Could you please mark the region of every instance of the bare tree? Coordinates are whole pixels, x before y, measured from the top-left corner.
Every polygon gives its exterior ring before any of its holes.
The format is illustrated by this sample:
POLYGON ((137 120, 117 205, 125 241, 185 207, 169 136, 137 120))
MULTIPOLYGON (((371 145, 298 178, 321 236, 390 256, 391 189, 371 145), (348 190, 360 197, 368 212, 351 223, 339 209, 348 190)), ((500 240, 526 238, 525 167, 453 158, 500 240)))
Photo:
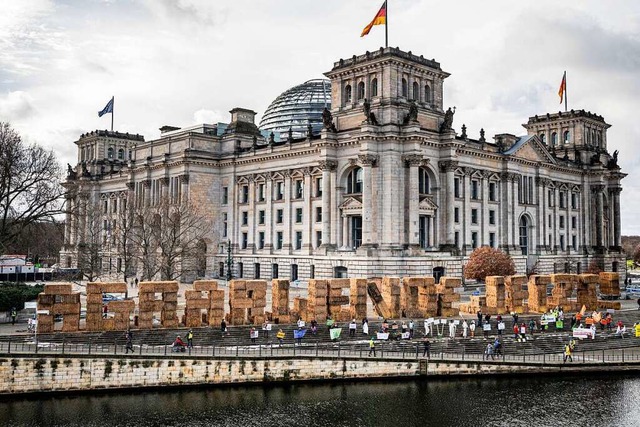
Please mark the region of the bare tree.
POLYGON ((86 216, 79 218, 81 222, 81 230, 79 238, 77 254, 78 254, 77 265, 84 278, 89 281, 94 281, 102 275, 102 259, 106 243, 105 238, 107 233, 104 229, 102 216, 100 214, 100 208, 98 204, 88 205, 86 212, 86 216))
POLYGON ((137 208, 134 217, 133 243, 136 250, 136 256, 142 269, 144 278, 151 281, 158 273, 162 280, 174 280, 183 278, 187 274, 196 274, 201 262, 202 241, 209 229, 209 225, 204 215, 194 206, 185 201, 178 203, 173 203, 168 199, 162 199, 152 207, 137 208))
POLYGON ((0 252, 3 252, 10 242, 14 241, 23 231, 27 227, 39 221, 53 221, 55 216, 61 213, 62 201, 64 190, 60 183, 62 171, 52 150, 48 151, 35 144, 25 145, 18 133, 10 127, 8 123, 0 122, 0 252))
POLYGON ((136 220, 134 205, 132 195, 121 200, 120 208, 117 215, 116 225, 112 233, 114 233, 116 247, 118 255, 122 261, 119 272, 123 274, 123 278, 126 282, 126 278, 135 274, 134 265, 135 255, 135 238, 134 236, 136 224, 136 220))

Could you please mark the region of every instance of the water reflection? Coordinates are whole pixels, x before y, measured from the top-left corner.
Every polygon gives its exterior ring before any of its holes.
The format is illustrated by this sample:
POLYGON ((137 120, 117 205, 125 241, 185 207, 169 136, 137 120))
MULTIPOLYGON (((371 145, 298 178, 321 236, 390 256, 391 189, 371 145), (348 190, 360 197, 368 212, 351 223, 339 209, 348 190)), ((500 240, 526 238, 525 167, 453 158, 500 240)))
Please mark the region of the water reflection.
POLYGON ((96 396, 83 395, 70 397, 18 400, 0 403, 0 426, 133 426, 137 427, 168 426, 194 427, 201 426, 231 426, 235 427, 266 426, 408 426, 544 426, 567 425, 629 426, 640 425, 640 379, 636 377, 557 378, 544 377, 528 379, 478 379, 443 381, 422 381, 388 383, 308 384, 277 387, 247 387, 111 394, 96 396))

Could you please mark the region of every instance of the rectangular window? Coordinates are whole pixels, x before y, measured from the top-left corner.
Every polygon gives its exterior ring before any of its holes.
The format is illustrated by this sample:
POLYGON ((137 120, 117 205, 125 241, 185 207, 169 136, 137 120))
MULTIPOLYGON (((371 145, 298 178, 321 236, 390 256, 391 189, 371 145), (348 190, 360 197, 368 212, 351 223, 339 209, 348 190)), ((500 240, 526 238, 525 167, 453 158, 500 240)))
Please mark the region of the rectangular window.
POLYGON ((572 229, 576 229, 577 227, 577 217, 573 216, 571 218, 571 227, 572 229))
POLYGON ((565 237, 564 235, 560 235, 560 246, 563 251, 565 250, 565 237))
POLYGON ((223 229, 222 231, 223 237, 227 237, 228 233, 228 226, 227 221, 228 215, 227 213, 223 213, 223 229))
POLYGON ((298 280, 298 265, 296 264, 291 264, 291 270, 290 279, 291 281, 295 281, 298 280))
POLYGON ((316 248, 321 246, 322 244, 322 231, 316 231, 316 248))
POLYGON ((300 250, 302 247, 302 231, 296 231, 295 234, 295 248, 296 250, 300 250))
POLYGON ((247 249, 248 243, 248 233, 244 232, 242 234, 241 248, 243 249, 247 249))
POLYGON ((262 231, 258 233, 258 249, 262 249, 264 248, 265 236, 265 232, 262 231))
POLYGON ((459 209, 460 208, 456 207, 454 209, 454 221, 455 223, 459 223, 460 222, 459 213, 459 209))
POLYGON ((478 247, 478 233, 476 232, 472 232, 471 235, 471 240, 472 248, 474 249, 478 247))
POLYGON ((496 218, 495 213, 496 211, 494 210, 490 210, 489 213, 489 224, 491 225, 495 225, 496 223, 496 218))
POLYGON ((241 214, 242 220, 241 219, 243 227, 244 226, 248 225, 248 213, 247 211, 243 211, 241 214))
POLYGON ((244 277, 244 267, 243 262, 238 262, 238 277, 240 278, 244 277))
POLYGON ((264 210, 260 210, 258 216, 258 224, 260 225, 264 225, 265 223, 265 212, 264 210))
POLYGON ((321 222, 322 220, 322 207, 316 207, 316 222, 321 222))
POLYGON ((460 196, 460 179, 458 178, 454 178, 454 197, 459 198, 460 196))
POLYGON ((265 185, 264 183, 260 183, 258 186, 258 193, 257 197, 258 201, 263 202, 265 199, 265 185))
POLYGON ((548 226, 551 227, 552 225, 552 216, 550 213, 548 216, 548 226))
POLYGON ((472 180, 471 183, 471 199, 473 199, 475 200, 479 199, 479 184, 477 180, 472 180))
POLYGON ((104 214, 108 213, 108 202, 109 201, 105 200, 103 202, 103 212, 104 214))
POLYGON ((276 212, 276 223, 278 224, 282 224, 283 222, 283 209, 278 209, 276 212))
POLYGON ((295 217, 295 222, 297 223, 301 223, 302 221, 303 213, 303 209, 301 208, 296 208, 295 217))
POLYGON ((572 247, 574 251, 577 251, 577 236, 573 235, 572 238, 572 247))
POLYGON ((315 278, 315 265, 311 264, 313 265, 310 265, 310 278, 313 279, 315 278))
POLYGON ((561 191, 559 193, 559 206, 561 209, 565 208, 565 192, 561 191))
POLYGON ((117 213, 117 199, 112 199, 112 213, 117 213))
POLYGON ((260 279, 260 263, 254 263, 254 279, 260 279))
POLYGON ((316 192, 315 193, 316 197, 322 197, 323 193, 322 192, 322 186, 323 184, 322 177, 318 177, 315 181, 316 192))
POLYGON ((276 189, 275 196, 275 200, 282 200, 284 195, 284 183, 282 182, 276 182, 276 189))
POLYGON ((574 209, 578 209, 578 198, 576 193, 571 193, 571 208, 574 209))
POLYGON ((454 234, 454 243, 456 247, 459 247, 460 240, 459 237, 459 233, 457 230, 454 234))
POLYGON ((478 224, 478 209, 472 209, 471 212, 471 223, 474 224, 478 224))
POLYGON ((248 185, 243 185, 241 188, 241 203, 248 203, 249 187, 248 185))
POLYGON ((295 199, 302 199, 304 194, 304 185, 302 180, 296 180, 295 183, 294 187, 295 191, 294 196, 295 199))
POLYGON ((225 277, 225 263, 223 262, 219 262, 219 276, 220 278, 225 277))
POLYGON ((283 232, 279 231, 276 234, 276 249, 282 249, 283 245, 283 232))
POLYGON ((565 217, 561 215, 560 217, 559 215, 559 228, 562 229, 565 227, 565 217))
POLYGON ((277 279, 278 277, 279 270, 278 268, 278 264, 272 264, 272 279, 277 279))
POLYGON ((497 246, 495 244, 495 233, 491 232, 493 233, 489 233, 489 246, 493 247, 497 246))
POLYGON ((548 207, 553 207, 554 205, 554 194, 553 190, 549 189, 548 192, 548 196, 547 194, 548 200, 548 207))
POLYGON ((495 201, 497 200, 496 187, 496 183, 494 182, 490 182, 489 185, 489 200, 491 201, 495 201))

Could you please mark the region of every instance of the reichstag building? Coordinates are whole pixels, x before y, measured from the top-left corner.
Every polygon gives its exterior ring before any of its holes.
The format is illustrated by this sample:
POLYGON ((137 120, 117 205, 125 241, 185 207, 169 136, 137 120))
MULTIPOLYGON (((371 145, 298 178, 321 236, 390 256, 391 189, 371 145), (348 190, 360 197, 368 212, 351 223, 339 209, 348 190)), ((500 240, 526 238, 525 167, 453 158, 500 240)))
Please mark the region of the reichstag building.
MULTIPOLYGON (((101 204, 105 238, 125 199, 149 206, 163 194, 178 204, 185 198, 204 209, 212 226, 201 246, 205 263, 197 276, 225 277, 230 271, 233 277, 295 279, 397 275, 461 275, 465 261, 474 248, 485 245, 503 249, 514 258, 519 273, 584 272, 593 261, 608 271, 624 270, 624 258, 620 249, 620 197, 622 173, 617 163, 618 153, 608 149, 607 124, 602 116, 582 110, 537 114, 526 121, 524 136, 503 133, 488 137, 481 129, 469 135, 461 119, 443 101, 443 86, 448 75, 436 61, 394 48, 382 49, 335 62, 324 80, 312 80, 282 93, 264 113, 260 127, 255 122, 255 111, 234 107, 228 124, 204 124, 187 128, 163 127, 160 139, 146 141, 142 136, 106 131, 84 133, 77 141, 77 164, 68 168, 69 208, 61 264, 74 267, 87 232, 87 199, 101 204)), ((116 247, 102 250, 102 269, 116 271, 122 262, 116 247)))

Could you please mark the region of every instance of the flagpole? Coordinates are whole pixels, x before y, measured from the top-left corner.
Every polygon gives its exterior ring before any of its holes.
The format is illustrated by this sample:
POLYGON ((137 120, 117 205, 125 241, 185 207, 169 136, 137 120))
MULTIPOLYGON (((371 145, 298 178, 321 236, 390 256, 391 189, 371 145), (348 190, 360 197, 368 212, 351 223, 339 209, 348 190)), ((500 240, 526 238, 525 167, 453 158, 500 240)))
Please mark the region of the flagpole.
POLYGON ((567 86, 566 70, 564 73, 565 89, 564 87, 565 101, 565 112, 569 111, 568 110, 567 103, 567 95, 568 93, 567 88, 568 84, 567 86))
POLYGON ((388 48, 388 15, 389 17, 388 10, 388 0, 385 0, 385 47, 388 48))
POLYGON ((112 116, 111 123, 111 132, 113 132, 114 114, 114 95, 112 98, 112 105, 111 112, 112 116))

